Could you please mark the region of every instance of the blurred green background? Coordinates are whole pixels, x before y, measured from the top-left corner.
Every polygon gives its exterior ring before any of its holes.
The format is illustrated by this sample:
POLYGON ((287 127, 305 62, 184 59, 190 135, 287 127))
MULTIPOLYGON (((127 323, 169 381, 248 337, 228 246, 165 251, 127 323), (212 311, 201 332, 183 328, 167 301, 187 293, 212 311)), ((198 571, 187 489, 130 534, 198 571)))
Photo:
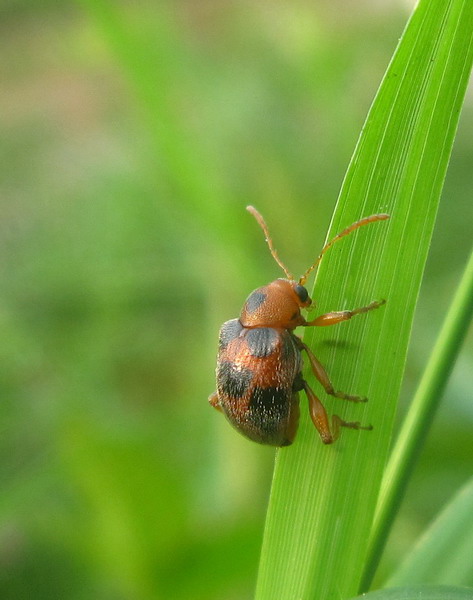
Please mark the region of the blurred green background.
MULTIPOLYGON (((217 331, 222 322, 237 315, 249 291, 281 275, 265 248, 261 233, 243 207, 252 202, 265 214, 281 257, 296 274, 304 270, 320 250, 344 173, 368 109, 409 14, 411 2, 396 0, 337 1, 161 0, 154 2, 36 2, 4 0, 0 7, 0 257, 0 396, 0 599, 247 599, 252 598, 274 452, 241 438, 206 401, 213 388, 217 331)), ((472 471, 473 391, 473 337, 470 332, 389 543, 379 581, 410 547, 424 526, 472 471)), ((471 197, 473 102, 469 92, 460 125, 418 308, 401 401, 400 419, 414 390, 468 254, 472 242, 473 204, 471 197)))

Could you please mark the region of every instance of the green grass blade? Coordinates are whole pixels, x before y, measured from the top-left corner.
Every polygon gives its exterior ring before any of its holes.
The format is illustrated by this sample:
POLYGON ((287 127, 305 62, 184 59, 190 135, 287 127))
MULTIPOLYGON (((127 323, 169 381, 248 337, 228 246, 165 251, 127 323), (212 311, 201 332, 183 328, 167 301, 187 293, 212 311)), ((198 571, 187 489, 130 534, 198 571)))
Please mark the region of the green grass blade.
POLYGON ((395 587, 419 583, 440 584, 449 584, 473 586, 473 570, 472 566, 473 544, 473 477, 454 497, 425 533, 397 571, 393 575, 386 584, 390 587, 395 587))
POLYGON ((373 432, 344 431, 339 441, 329 448, 321 445, 304 409, 298 438, 294 447, 278 451, 263 543, 256 599, 347 598, 358 592, 383 470, 386 462, 414 310, 449 157, 472 61, 473 4, 464 0, 421 0, 409 23, 370 112, 345 180, 330 230, 330 237, 360 217, 381 211, 391 213, 391 221, 371 225, 339 243, 323 260, 314 289, 319 312, 365 305, 373 299, 387 298, 387 306, 330 330, 306 331, 305 339, 329 371, 336 387, 350 393, 366 394, 371 400, 367 405, 349 405, 338 400, 325 402, 329 412, 336 412, 346 419, 374 424, 373 432), (321 345, 323 339, 332 341, 331 345, 321 345))
POLYGON ((386 589, 374 591, 357 598, 365 600, 473 600, 473 589, 441 585, 437 586, 417 585, 412 586, 386 589))
POLYGON ((363 587, 367 587, 376 567, 390 527, 402 497, 410 475, 426 434, 434 416, 450 373, 463 341, 473 314, 473 251, 452 303, 424 374, 385 471, 375 516, 364 579, 365 583, 363 587))

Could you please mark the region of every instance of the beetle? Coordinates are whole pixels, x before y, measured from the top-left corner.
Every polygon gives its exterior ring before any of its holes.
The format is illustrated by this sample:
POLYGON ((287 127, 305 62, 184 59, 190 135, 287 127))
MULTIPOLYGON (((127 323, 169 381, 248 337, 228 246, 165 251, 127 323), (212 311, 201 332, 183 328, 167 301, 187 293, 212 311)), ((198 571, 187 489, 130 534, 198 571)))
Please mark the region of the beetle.
POLYGON ((372 426, 363 426, 358 422, 347 422, 333 414, 331 428, 325 407, 302 376, 302 351, 306 353, 313 373, 329 395, 353 402, 366 402, 367 398, 348 394, 335 390, 325 369, 307 345, 293 332, 296 327, 327 326, 351 319, 353 316, 373 310, 384 304, 386 300, 376 301, 357 309, 329 312, 307 322, 300 310, 311 307, 312 301, 305 286, 308 277, 318 266, 325 252, 336 242, 362 226, 389 218, 388 214, 376 214, 358 220, 333 238, 325 245, 315 261, 297 281, 281 261, 275 249, 264 219, 254 207, 248 205, 247 210, 253 215, 263 231, 271 254, 286 276, 253 291, 248 297, 238 318, 225 322, 220 329, 216 373, 216 391, 208 397, 210 404, 225 415, 230 423, 242 434, 255 442, 278 447, 291 445, 298 430, 299 412, 299 393, 303 389, 308 399, 310 416, 324 444, 331 444, 338 438, 341 427, 370 430, 372 426))

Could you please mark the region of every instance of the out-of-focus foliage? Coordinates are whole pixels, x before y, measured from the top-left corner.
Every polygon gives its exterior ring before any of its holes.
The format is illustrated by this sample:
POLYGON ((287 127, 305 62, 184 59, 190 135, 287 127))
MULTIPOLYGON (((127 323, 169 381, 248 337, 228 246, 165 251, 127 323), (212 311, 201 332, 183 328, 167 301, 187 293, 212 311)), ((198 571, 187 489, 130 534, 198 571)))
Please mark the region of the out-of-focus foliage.
POLYGON ((473 511, 473 477, 461 488, 428 528, 392 575, 387 583, 388 587, 400 587, 406 583, 410 585, 428 581, 430 584, 443 583, 447 581, 452 581, 461 586, 469 586, 470 593, 473 598, 473 575, 470 557, 473 546, 473 525, 471 521, 471 515, 473 511))
MULTIPOLYGON (((216 336, 220 322, 236 316, 246 295, 255 287, 280 276, 244 206, 253 202, 267 218, 280 254, 294 272, 302 271, 319 251, 341 181, 364 118, 410 9, 396 2, 195 2, 187 0, 114 4, 110 14, 100 14, 85 4, 16 2, 0 6, 0 175, 0 278, 0 429, 0 598, 131 599, 172 598, 239 599, 252 597, 274 451, 241 439, 205 401, 212 390, 216 336), (145 52, 134 54, 130 42, 138 38, 145 52)), ((388 546, 380 576, 386 575, 446 499, 471 473, 473 339, 470 334, 388 546)), ((417 314, 403 397, 408 403, 471 245, 472 94, 465 105, 417 314)))

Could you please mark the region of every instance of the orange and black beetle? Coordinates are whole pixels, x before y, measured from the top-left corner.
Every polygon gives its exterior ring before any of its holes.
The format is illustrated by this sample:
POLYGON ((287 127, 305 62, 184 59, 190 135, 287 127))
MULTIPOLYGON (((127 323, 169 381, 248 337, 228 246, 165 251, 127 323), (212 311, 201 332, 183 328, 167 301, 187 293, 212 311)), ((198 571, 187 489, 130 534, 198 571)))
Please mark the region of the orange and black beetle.
POLYGON ((337 241, 363 225, 373 222, 388 219, 389 215, 379 214, 366 217, 352 224, 325 245, 317 259, 297 282, 280 260, 274 248, 264 219, 254 207, 250 206, 246 209, 254 216, 264 232, 271 254, 286 274, 287 279, 279 279, 252 292, 247 299, 238 319, 233 319, 223 324, 220 330, 216 375, 218 390, 209 397, 210 404, 224 413, 232 425, 241 433, 250 439, 260 443, 276 446, 287 446, 293 442, 298 428, 299 412, 298 392, 304 390, 308 398, 311 418, 324 443, 329 444, 337 439, 341 426, 356 429, 372 429, 355 422, 344 422, 335 414, 332 418, 332 430, 329 425, 327 414, 324 407, 302 376, 302 349, 307 353, 313 372, 328 394, 336 397, 355 402, 365 402, 366 398, 358 397, 335 391, 325 369, 311 351, 292 331, 299 326, 323 326, 332 325, 379 307, 384 301, 373 302, 367 306, 351 310, 326 313, 309 322, 301 315, 301 309, 310 307, 312 301, 304 285, 310 273, 318 266, 324 253, 337 241))

